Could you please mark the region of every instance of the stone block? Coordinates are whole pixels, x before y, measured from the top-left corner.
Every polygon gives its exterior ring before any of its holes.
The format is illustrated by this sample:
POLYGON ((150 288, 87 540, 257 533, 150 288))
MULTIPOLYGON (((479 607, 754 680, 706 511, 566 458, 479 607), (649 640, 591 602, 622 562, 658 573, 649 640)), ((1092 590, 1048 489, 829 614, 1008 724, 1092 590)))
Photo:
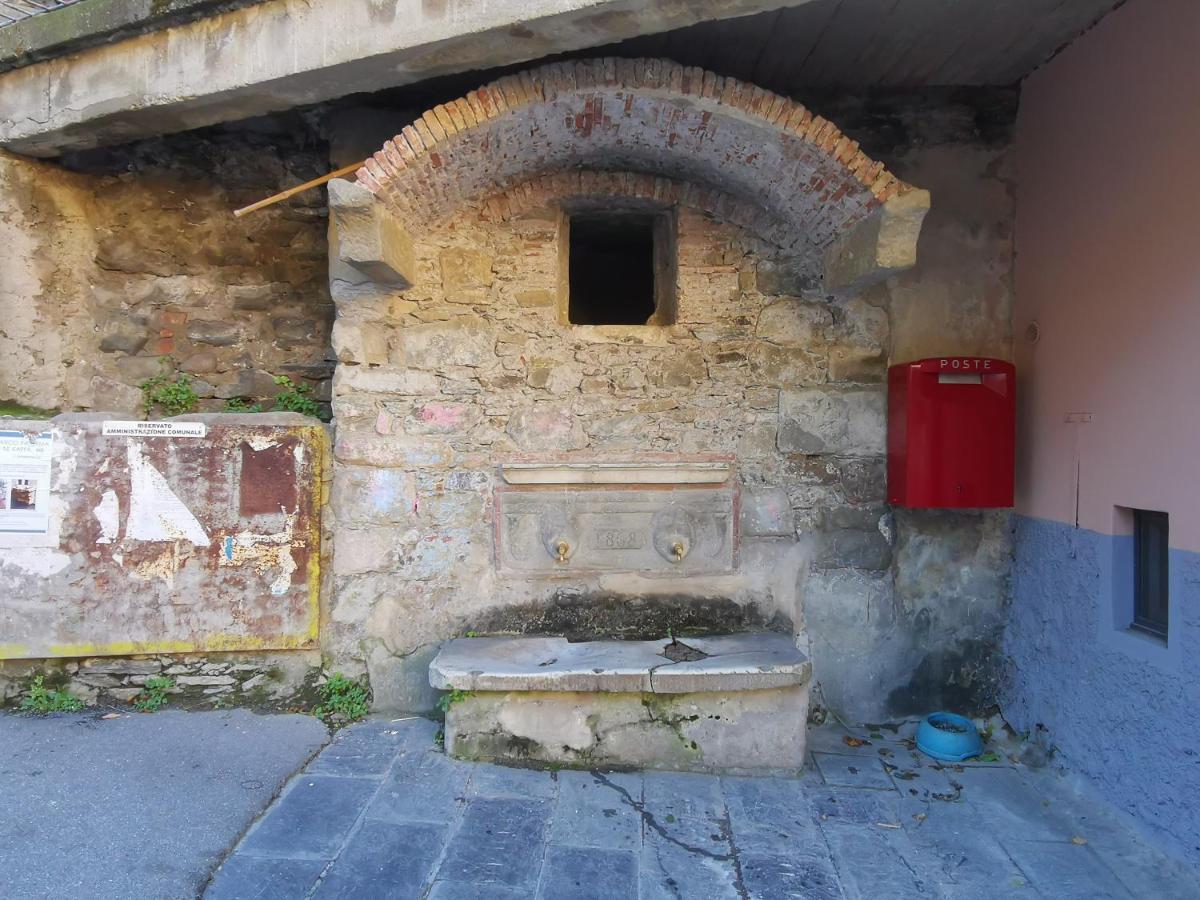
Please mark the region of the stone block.
POLYGON ((373 709, 386 712, 426 712, 436 709, 439 692, 429 684, 429 666, 439 649, 438 645, 428 645, 417 649, 405 656, 394 655, 382 646, 376 646, 368 656, 367 664, 372 692, 373 709))
POLYGON ((763 260, 758 263, 755 275, 755 287, 760 293, 772 296, 784 296, 797 297, 804 296, 819 289, 820 280, 811 263, 804 260, 782 259, 778 260, 763 260))
POLYGON ((356 465, 407 468, 439 467, 448 465, 451 458, 450 450, 441 442, 418 437, 367 434, 345 431, 341 431, 334 446, 334 455, 339 462, 356 465))
POLYGON ((122 358, 117 360, 117 367, 123 379, 131 383, 136 383, 170 371, 170 366, 165 364, 157 357, 131 357, 122 358))
POLYGON ((250 311, 263 311, 271 309, 275 304, 281 292, 275 284, 231 285, 228 290, 234 309, 250 311))
POLYGON ((745 537, 795 537, 795 522, 788 493, 783 488, 766 486, 753 486, 742 489, 740 522, 741 534, 745 537))
POLYGON ((416 405, 409 416, 405 418, 404 429, 411 434, 448 434, 461 433, 471 430, 480 420, 482 415, 478 407, 472 404, 440 401, 432 401, 416 405))
POLYGON ((443 294, 446 300, 453 303, 476 304, 485 301, 494 278, 492 257, 481 251, 462 248, 448 248, 440 254, 440 263, 443 294))
POLYGON ((772 633, 741 634, 690 638, 681 644, 664 638, 657 641, 594 641, 570 642, 560 637, 464 638, 448 642, 428 669, 431 684, 441 690, 638 692, 664 694, 753 690, 801 685, 808 680, 810 666, 788 635, 772 633), (690 657, 676 660, 671 654, 674 649, 690 657))
POLYGON ((822 533, 819 542, 819 549, 813 560, 813 566, 820 568, 851 568, 872 571, 883 571, 889 568, 892 556, 891 547, 885 535, 880 530, 836 529, 822 533))
POLYGON ((748 348, 748 358, 755 383, 784 387, 793 387, 822 383, 826 380, 827 356, 823 346, 780 346, 767 343, 756 343, 748 348))
POLYGON ((191 354, 182 360, 180 367, 182 371, 192 374, 209 374, 217 371, 219 363, 216 353, 206 350, 191 354))
POLYGON ((261 399, 273 398, 280 393, 282 387, 276 383, 272 374, 263 370, 251 369, 243 369, 237 373, 235 380, 229 384, 218 386, 214 392, 216 397, 222 399, 238 398, 261 399))
POLYGON ((463 759, 546 764, 593 769, 606 767, 729 772, 793 772, 803 767, 809 688, 806 684, 782 688, 705 693, 650 694, 626 692, 476 692, 450 705, 446 715, 445 744, 448 754, 463 759))
POLYGON ((930 206, 929 191, 913 189, 892 197, 875 214, 859 223, 848 233, 840 237, 825 251, 823 285, 828 293, 849 297, 870 286, 916 264, 918 240, 923 222, 930 206))
POLYGON ((99 376, 93 376, 89 385, 91 408, 99 410, 117 412, 132 412, 141 410, 143 399, 141 391, 130 385, 99 376))
POLYGON ((99 347, 102 352, 122 352, 129 355, 137 354, 146 345, 148 337, 145 325, 134 321, 129 316, 118 313, 113 313, 106 317, 101 325, 101 337, 99 347))
POLYGON ((787 299, 768 305, 760 312, 755 332, 759 338, 777 344, 806 347, 810 348, 824 341, 828 330, 833 323, 833 316, 826 304, 787 299))
POLYGON ((524 308, 539 308, 550 307, 555 304, 555 294, 549 290, 527 290, 517 292, 516 297, 518 305, 524 308))
POLYGON ((284 349, 291 349, 295 346, 313 342, 321 330, 321 326, 314 318, 302 316, 274 316, 270 321, 276 345, 284 349))
POLYGON ((506 431, 509 436, 522 450, 563 450, 578 449, 586 445, 587 438, 582 427, 568 407, 547 403, 522 408, 510 415, 506 431))
POLYGON ((559 394, 573 391, 580 387, 583 376, 579 366, 551 357, 536 357, 530 360, 527 378, 528 384, 532 387, 546 390, 552 393, 559 394))
POLYGON ((698 351, 686 351, 659 360, 657 364, 651 366, 647 374, 651 383, 659 387, 688 387, 707 378, 708 372, 703 355, 698 351))
POLYGON ((376 323, 358 323, 339 318, 333 324, 331 334, 331 344, 338 362, 377 366, 386 365, 389 360, 388 329, 376 323))
POLYGON ((444 322, 435 322, 409 326, 401 330, 400 335, 405 362, 411 368, 441 372, 446 366, 465 366, 476 367, 495 357, 496 334, 494 328, 483 319, 476 316, 460 316, 444 322))
POLYGON ((880 297, 878 303, 870 302, 870 291, 867 297, 857 296, 836 305, 836 322, 830 333, 831 344, 829 352, 829 377, 831 381, 875 382, 885 380, 887 367, 887 347, 889 331, 888 313, 884 305, 887 297, 880 297))
POLYGON ((188 339, 195 343, 206 344, 214 346, 230 346, 241 340, 243 336, 241 324, 235 321, 195 319, 187 323, 186 332, 188 339))
POLYGON ((388 569, 393 564, 396 537, 391 529, 375 529, 366 530, 339 529, 334 541, 333 570, 336 576, 356 575, 388 569))
POLYGON ((415 264, 411 237, 400 224, 370 192, 356 183, 343 179, 334 179, 328 183, 332 253, 337 261, 354 269, 376 282, 404 289, 410 287, 414 280, 415 264))
POLYGON ((403 523, 414 517, 417 501, 415 477, 410 473, 387 468, 339 466, 335 470, 331 501, 335 517, 339 523, 369 522, 384 523, 403 523))
POLYGON ((882 389, 862 388, 810 388, 782 391, 780 397, 779 449, 784 452, 814 454, 835 454, 849 456, 874 456, 884 453, 886 427, 885 394, 882 389))

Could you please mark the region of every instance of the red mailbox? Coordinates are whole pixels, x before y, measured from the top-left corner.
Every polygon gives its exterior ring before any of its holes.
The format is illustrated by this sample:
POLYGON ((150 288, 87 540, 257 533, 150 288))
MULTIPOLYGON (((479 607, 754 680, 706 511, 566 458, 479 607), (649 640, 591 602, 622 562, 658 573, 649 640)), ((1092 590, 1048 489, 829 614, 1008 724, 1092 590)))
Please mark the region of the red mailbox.
POLYGON ((888 457, 888 502, 903 507, 940 508, 1008 507, 1013 505, 1015 422, 1015 370, 1011 363, 996 359, 969 357, 938 357, 892 366, 889 370, 888 457))

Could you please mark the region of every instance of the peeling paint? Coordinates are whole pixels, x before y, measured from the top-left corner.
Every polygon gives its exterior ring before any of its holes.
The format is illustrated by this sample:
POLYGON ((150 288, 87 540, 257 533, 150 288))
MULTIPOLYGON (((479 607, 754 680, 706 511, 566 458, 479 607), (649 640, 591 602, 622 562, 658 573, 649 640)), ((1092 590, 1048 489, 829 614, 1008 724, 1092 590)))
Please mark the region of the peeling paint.
POLYGON ((304 547, 304 541, 294 542, 293 536, 297 513, 286 513, 287 521, 284 531, 272 534, 261 534, 245 531, 224 537, 223 552, 220 558, 220 566, 250 566, 261 573, 277 567, 279 571, 270 584, 271 593, 277 596, 284 594, 290 586, 293 574, 297 567, 292 554, 293 546, 304 547))
POLYGON ((57 574, 70 566, 70 555, 51 548, 27 547, 29 548, 6 548, 0 565, 14 567, 28 574, 43 578, 57 574))
POLYGON ((108 544, 113 542, 117 537, 119 530, 119 521, 120 513, 119 502, 115 491, 110 489, 105 491, 99 504, 93 508, 93 514, 101 528, 101 537, 97 539, 97 544, 108 544))
POLYGON ((131 441, 126 449, 130 473, 130 500, 129 519, 126 531, 127 538, 148 541, 162 541, 187 540, 198 546, 208 546, 209 538, 197 519, 172 490, 163 475, 145 459, 141 445, 131 441))

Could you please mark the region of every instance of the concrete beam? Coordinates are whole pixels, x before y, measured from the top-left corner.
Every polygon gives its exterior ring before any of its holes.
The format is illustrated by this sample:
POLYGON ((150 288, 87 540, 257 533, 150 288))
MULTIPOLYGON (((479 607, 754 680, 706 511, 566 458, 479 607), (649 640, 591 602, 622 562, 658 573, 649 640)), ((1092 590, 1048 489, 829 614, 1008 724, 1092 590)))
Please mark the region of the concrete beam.
POLYGON ((0 144, 18 153, 45 157, 263 114, 352 94, 417 82, 434 76, 519 63, 559 52, 597 46, 637 36, 804 3, 811 0, 533 0, 397 0, 393 3, 348 3, 343 0, 272 0, 0 74, 0 144))
POLYGON ((910 190, 890 198, 875 214, 861 222, 827 249, 824 258, 824 288, 827 293, 839 296, 851 296, 874 284, 916 264, 918 241, 924 218, 930 207, 930 194, 924 190, 910 190))
POLYGON ((0 72, 153 30, 179 24, 259 0, 89 0, 34 15, 0 29, 0 72))

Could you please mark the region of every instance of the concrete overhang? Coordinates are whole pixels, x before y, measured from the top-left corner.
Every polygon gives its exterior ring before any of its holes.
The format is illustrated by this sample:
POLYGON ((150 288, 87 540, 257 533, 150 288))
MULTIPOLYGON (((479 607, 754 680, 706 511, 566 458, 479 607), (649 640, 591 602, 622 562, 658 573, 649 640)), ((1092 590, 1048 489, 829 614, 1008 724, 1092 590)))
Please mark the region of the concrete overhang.
POLYGON ((69 5, 34 14, 0 29, 0 73, 38 61, 71 53, 145 32, 183 23, 255 2, 260 0, 85 0, 78 0, 69 5))
MULTIPOLYGON (((802 5, 809 0, 566 0, 404 0, 350 4, 344 0, 270 0, 0 73, 0 144, 20 154, 47 157, 306 105, 350 94, 413 83, 439 75, 502 66, 709 21, 802 5)), ((109 0, 84 0, 78 7, 109 0)))

